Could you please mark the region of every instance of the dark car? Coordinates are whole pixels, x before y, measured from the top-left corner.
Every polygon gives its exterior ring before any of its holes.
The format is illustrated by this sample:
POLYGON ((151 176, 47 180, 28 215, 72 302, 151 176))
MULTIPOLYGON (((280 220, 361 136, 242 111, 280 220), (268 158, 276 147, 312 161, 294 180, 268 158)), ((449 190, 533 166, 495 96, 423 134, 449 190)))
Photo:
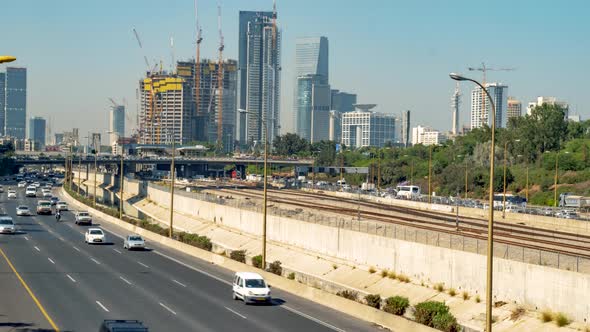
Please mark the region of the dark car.
POLYGON ((56 205, 59 200, 59 198, 54 196, 50 198, 51 205, 54 206, 56 205))
POLYGON ((137 320, 104 320, 99 329, 99 332, 148 332, 148 327, 144 326, 142 322, 137 320))

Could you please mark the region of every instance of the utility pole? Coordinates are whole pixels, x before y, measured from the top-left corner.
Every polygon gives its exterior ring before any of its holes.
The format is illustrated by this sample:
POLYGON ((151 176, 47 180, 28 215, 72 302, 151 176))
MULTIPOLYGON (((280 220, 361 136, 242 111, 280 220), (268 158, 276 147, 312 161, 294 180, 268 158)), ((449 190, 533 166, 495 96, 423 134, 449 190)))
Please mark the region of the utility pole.
POLYGON ((77 193, 80 194, 81 180, 81 155, 82 154, 78 153, 78 184, 77 193))
POLYGON ((120 169, 120 177, 119 206, 119 219, 122 219, 123 215, 123 203, 124 197, 123 199, 124 189, 123 191, 124 183, 124 145, 123 140, 120 140, 121 144, 121 148, 120 169))
POLYGON ((263 183, 263 215, 262 246, 262 253, 261 266, 263 270, 265 270, 266 264, 266 253, 267 231, 267 167, 268 155, 267 124, 267 120, 263 121, 265 134, 264 135, 264 160, 263 183))

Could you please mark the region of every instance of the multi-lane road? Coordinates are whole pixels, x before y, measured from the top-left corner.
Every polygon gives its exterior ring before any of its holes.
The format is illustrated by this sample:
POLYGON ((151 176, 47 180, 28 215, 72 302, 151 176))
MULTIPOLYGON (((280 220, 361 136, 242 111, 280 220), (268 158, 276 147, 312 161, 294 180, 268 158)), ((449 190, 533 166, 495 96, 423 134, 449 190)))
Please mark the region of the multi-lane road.
POLYGON ((0 208, 14 219, 19 233, 12 235, 0 235, 0 331, 24 330, 29 331, 51 331, 56 327, 61 331, 96 331, 103 319, 139 319, 153 331, 377 331, 373 325, 274 288, 272 305, 262 306, 245 305, 232 299, 230 282, 233 272, 153 243, 147 243, 149 250, 129 252, 122 249, 122 237, 128 234, 124 230, 95 218, 95 222, 106 232, 108 245, 88 245, 84 243, 85 226, 75 226, 72 212, 65 213, 58 224, 53 216, 15 216, 16 205, 27 205, 34 211, 38 199, 24 197, 24 189, 18 188, 17 199, 7 199, 6 193, 0 194, 0 208))

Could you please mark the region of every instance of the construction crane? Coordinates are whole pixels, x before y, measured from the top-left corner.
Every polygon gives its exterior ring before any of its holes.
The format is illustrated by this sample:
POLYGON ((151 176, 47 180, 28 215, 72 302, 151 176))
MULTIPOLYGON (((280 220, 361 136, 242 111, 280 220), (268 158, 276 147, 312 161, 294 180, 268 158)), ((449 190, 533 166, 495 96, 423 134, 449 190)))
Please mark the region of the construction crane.
POLYGON ((276 4, 276 0, 273 0, 273 11, 272 16, 273 42, 273 50, 276 46, 276 25, 277 13, 276 4))
MULTIPOLYGON (((483 74, 482 82, 482 86, 486 87, 487 70, 488 71, 513 71, 517 69, 515 68, 493 68, 487 67, 485 63, 483 62, 482 61, 481 67, 468 67, 469 72, 470 71, 481 71, 483 74)), ((483 110, 487 110, 486 106, 487 98, 485 98, 482 94, 482 108, 483 110)), ((482 112, 482 117, 484 113, 485 112, 482 112)))
POLYGON ((223 131, 223 75, 223 59, 224 41, 222 31, 221 7, 218 2, 218 19, 219 41, 219 56, 218 71, 217 75, 218 79, 218 110, 217 139, 217 143, 218 147, 222 147, 223 137, 222 139, 223 131))
POLYGON ((200 113, 199 101, 200 94, 200 45, 202 41, 202 32, 199 24, 198 11, 198 5, 197 0, 194 1, 195 6, 196 32, 196 47, 195 70, 195 99, 196 113, 199 117, 200 113))
MULTIPOLYGON (((144 51, 143 48, 139 35, 134 26, 133 29, 132 28, 135 37, 142 52, 144 51)), ((149 62, 144 52, 143 56, 146 66, 146 67, 149 72, 151 68, 149 62)))

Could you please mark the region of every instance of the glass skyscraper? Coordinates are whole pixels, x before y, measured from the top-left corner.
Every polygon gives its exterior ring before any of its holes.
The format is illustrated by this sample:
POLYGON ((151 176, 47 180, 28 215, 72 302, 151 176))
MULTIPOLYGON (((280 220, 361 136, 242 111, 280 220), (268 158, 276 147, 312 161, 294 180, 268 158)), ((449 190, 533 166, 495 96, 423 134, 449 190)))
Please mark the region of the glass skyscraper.
POLYGON ((331 101, 331 92, 329 84, 329 56, 328 39, 325 37, 305 37, 296 39, 296 80, 293 117, 296 133, 301 137, 313 142, 329 139, 329 133, 325 130, 329 124, 331 101))
POLYGON ((6 71, 5 88, 4 121, 5 135, 14 137, 18 139, 25 139, 26 120, 27 82, 27 75, 26 68, 7 67, 6 71))
POLYGON ((5 122, 5 92, 6 74, 4 73, 0 73, 0 136, 4 136, 5 122))
POLYGON ((239 58, 238 62, 239 70, 239 89, 238 108, 244 110, 245 118, 241 118, 238 122, 240 125, 238 138, 241 144, 250 144, 266 140, 265 133, 268 137, 268 142, 272 143, 273 138, 279 134, 280 122, 280 54, 281 32, 273 27, 272 12, 255 12, 241 11, 239 26, 239 58), (263 124, 266 124, 266 130, 263 129, 263 124))
POLYGON ((41 117, 31 117, 29 121, 28 134, 28 138, 34 142, 35 150, 42 150, 46 143, 46 120, 41 117))

